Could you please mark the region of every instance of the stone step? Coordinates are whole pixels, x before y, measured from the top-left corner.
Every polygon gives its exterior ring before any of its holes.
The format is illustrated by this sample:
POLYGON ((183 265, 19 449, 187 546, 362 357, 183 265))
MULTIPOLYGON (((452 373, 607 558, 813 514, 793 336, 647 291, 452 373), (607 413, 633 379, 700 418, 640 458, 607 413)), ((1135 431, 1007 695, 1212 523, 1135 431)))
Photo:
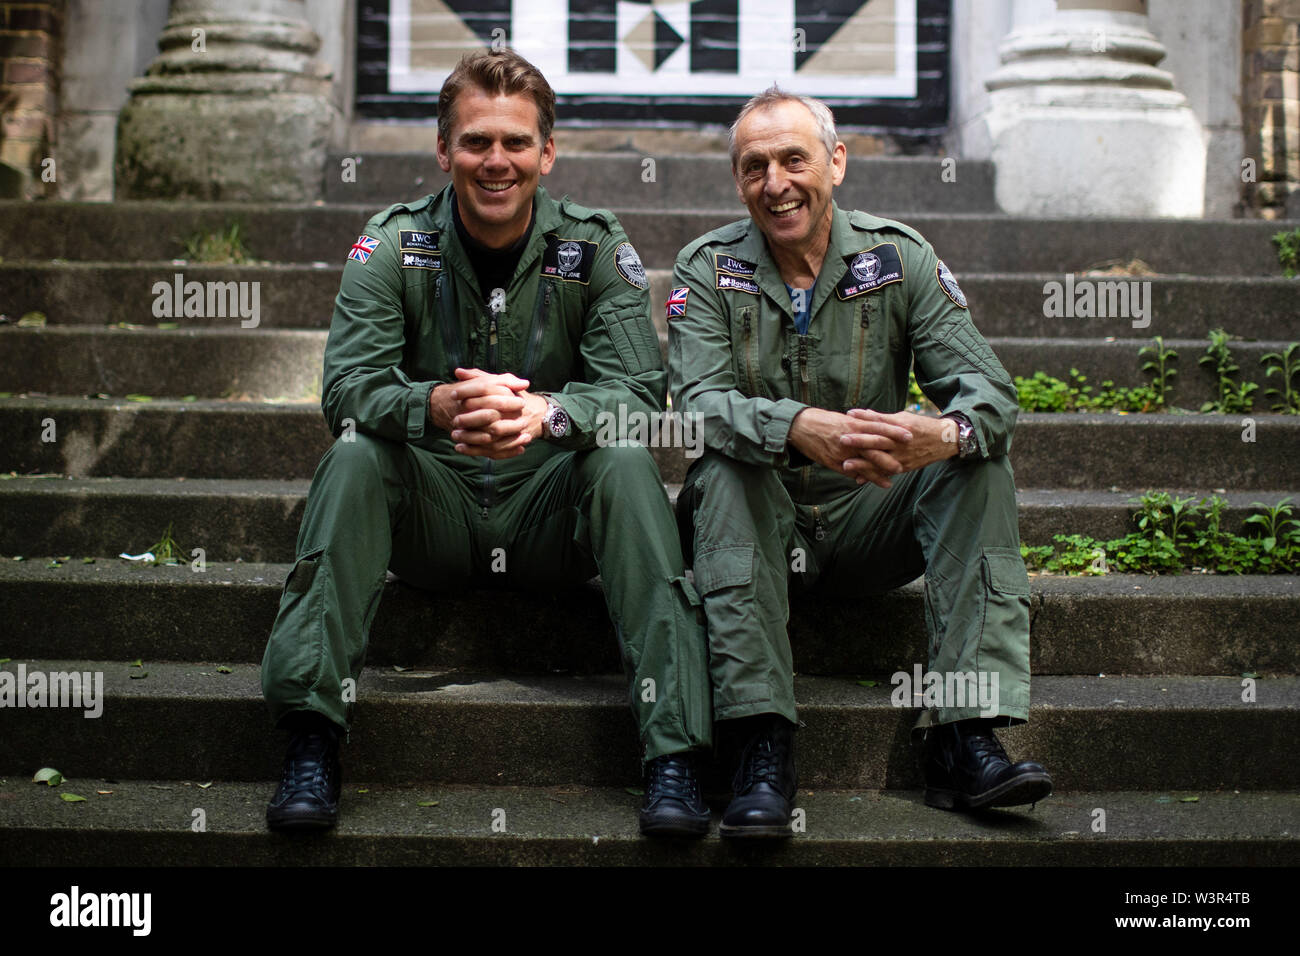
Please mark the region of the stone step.
MULTIPOLYGON (((94 262, 121 261, 125 252, 134 261, 168 262, 184 255, 184 241, 198 232, 225 231, 231 223, 239 223, 247 254, 258 261, 341 264, 361 227, 376 210, 371 206, 269 204, 255 207, 237 204, 144 202, 82 203, 0 201, 0 242, 8 263, 57 259, 94 262)), ((919 213, 908 217, 908 224, 923 233, 958 277, 976 273, 1077 272, 1104 262, 1140 258, 1158 273, 1229 276, 1281 276, 1272 236, 1279 230, 1274 222, 1245 220, 1154 220, 1122 219, 1078 220, 1024 219, 992 214, 919 213)), ((618 215, 648 268, 670 268, 680 248, 723 223, 743 218, 739 205, 734 213, 627 210, 618 215)))
MULTIPOLYGON (((361 675, 347 761, 351 778, 386 783, 428 780, 470 785, 551 786, 568 783, 595 786, 623 786, 638 780, 638 746, 622 676, 506 678, 460 671, 408 671, 368 668, 361 675)), ((1278 789, 1300 787, 1300 764, 1259 757, 1289 753, 1300 729, 1300 677, 1260 678, 1256 702, 1244 703, 1240 677, 1040 677, 1035 679, 1030 723, 998 733, 1009 753, 1042 761, 1061 789, 1278 789)), ((14 674, 78 672, 103 675, 100 717, 67 707, 23 708, 5 717, 23 731, 0 738, 0 776, 22 776, 49 765, 71 777, 154 778, 181 780, 266 780, 278 772, 284 738, 271 731, 257 666, 241 666, 224 675, 213 664, 148 662, 140 669, 119 661, 40 659, 2 665, 14 674)), ((797 750, 801 783, 807 788, 914 789, 922 784, 911 738, 916 709, 892 706, 890 685, 867 688, 848 678, 800 676, 794 681, 801 723, 797 750)))
MULTIPOLYGON (((33 310, 45 314, 50 325, 102 325, 123 322, 148 326, 174 322, 183 328, 212 327, 229 330, 328 329, 342 273, 342 264, 335 255, 328 264, 287 263, 233 266, 136 262, 0 262, 0 309, 13 320, 33 310), (174 288, 177 272, 188 282, 207 283, 257 283, 256 318, 239 316, 223 290, 203 316, 155 315, 154 303, 167 304, 152 289, 160 281, 174 288)), ((964 272, 958 275, 978 327, 987 337, 1094 337, 1190 339, 1204 338, 1208 329, 1220 327, 1245 338, 1287 338, 1296 335, 1296 293, 1294 281, 1278 277, 1152 276, 1147 318, 1052 317, 1044 314, 1047 283, 1066 281, 1062 273, 1019 274, 964 272), (1149 326, 1135 330, 1132 321, 1147 322, 1149 326)), ((663 307, 672 283, 670 268, 649 269, 654 319, 664 329, 663 307)), ((252 285, 244 292, 247 312, 252 313, 252 285)))
MULTIPOLYGON (((237 328, 131 329, 56 325, 45 328, 0 327, 0 388, 7 392, 51 394, 223 398, 287 401, 320 398, 322 360, 327 332, 299 330, 254 331, 237 328)), ((1108 341, 1091 338, 992 338, 988 341, 1010 374, 1032 376, 1037 370, 1070 381, 1070 369, 1077 368, 1095 389, 1106 379, 1130 387, 1150 383, 1139 353, 1149 340, 1126 337, 1108 341)), ((1194 410, 1216 397, 1216 376, 1198 362, 1207 340, 1165 340, 1180 356, 1170 367, 1178 371, 1166 403, 1194 410)), ((1251 341, 1232 344, 1238 382, 1256 382, 1255 405, 1263 412, 1273 403, 1264 391, 1281 387, 1278 376, 1269 377, 1262 356, 1286 350, 1286 341, 1251 341)), ((660 333, 661 350, 667 358, 666 331, 660 333)))
MULTIPOLYGON (((76 477, 160 477, 292 479, 310 477, 332 440, 316 405, 207 401, 122 402, 113 400, 26 397, 0 399, 0 472, 54 473, 76 477)), ((1287 489, 1296 479, 1294 451, 1300 441, 1300 416, 1261 414, 1251 415, 1093 414, 1025 413, 1019 417, 1011 455, 1020 486, 1063 489, 1209 487, 1241 491, 1287 489)), ((654 448, 664 481, 680 483, 686 471, 688 448, 654 448)))
MULTIPOLYGON (((45 560, 0 561, 0 594, 6 609, 7 632, 0 641, 0 657, 86 657, 108 660, 204 660, 251 666, 261 661, 290 565, 209 561, 201 573, 190 566, 152 568, 105 557, 88 566, 75 557, 71 563, 52 569, 45 560)), ((1181 674, 1300 673, 1300 650, 1293 627, 1300 607, 1300 580, 1292 576, 1179 575, 1153 577, 1113 574, 1102 577, 1035 576, 1031 580, 1031 668, 1035 674, 1181 674)), ((456 668, 480 673, 622 673, 615 640, 601 593, 594 584, 560 594, 533 594, 484 590, 439 595, 391 581, 386 584, 372 631, 368 661, 377 666, 456 668)), ((895 591, 873 596, 794 596, 789 631, 798 673, 853 674, 876 680, 925 660, 924 589, 919 580, 895 591)))
MULTIPOLYGON (((0 529, 0 555, 23 555, 30 560, 68 555, 80 558, 144 552, 161 537, 160 515, 173 524, 175 537, 192 547, 202 547, 209 561, 291 562, 310 481, 303 479, 288 481, 219 479, 93 478, 48 479, 19 477, 0 481, 0 508, 9 518, 0 529)), ((1068 491, 1052 489, 1022 489, 1018 491, 1020 540, 1031 545, 1050 544, 1055 533, 1079 533, 1103 540, 1121 537, 1132 530, 1133 499, 1142 491, 1068 491)), ((1223 530, 1239 534, 1256 501, 1270 507, 1294 493, 1264 491, 1221 495, 1230 502, 1223 515, 1223 530)), ((1213 490, 1172 490, 1181 497, 1209 498, 1213 490)), ((670 500, 675 502, 680 485, 667 485, 670 500)))
MULTIPOLYGON (((661 155, 626 153, 561 153, 543 184, 553 196, 569 195, 589 207, 660 210, 679 209, 710 209, 732 214, 744 209, 737 195, 729 158, 725 154, 661 155)), ((945 183, 943 159, 931 157, 850 157, 844 183, 834 191, 837 203, 846 208, 869 208, 911 212, 960 213, 996 213, 993 163, 982 160, 963 160, 951 167, 957 178, 945 183)), ((379 208, 437 191, 450 180, 431 153, 354 153, 332 155, 325 165, 324 196, 327 202, 370 205, 379 208), (345 183, 343 160, 354 159, 355 178, 345 183)))
POLYGON ((270 775, 257 782, 186 780, 68 777, 58 790, 32 785, 24 775, 1 780, 0 844, 10 862, 75 859, 79 866, 371 866, 490 865, 578 866, 785 865, 822 866, 1294 866, 1300 846, 1294 822, 1300 811, 1300 795, 1283 791, 1058 791, 1037 805, 974 816, 927 808, 919 790, 801 790, 795 800, 807 830, 778 845, 740 846, 717 837, 718 806, 710 835, 701 841, 656 841, 639 837, 635 815, 642 799, 618 787, 463 787, 433 782, 392 785, 360 781, 346 764, 340 824, 327 838, 294 839, 265 830, 265 806, 275 788, 270 775), (74 792, 87 797, 86 803, 66 804, 57 792, 74 792), (1097 807, 1105 811, 1105 832, 1093 831, 1097 807), (206 832, 194 832, 195 809, 202 809, 206 832), (504 820, 504 832, 493 831, 493 820, 504 820))

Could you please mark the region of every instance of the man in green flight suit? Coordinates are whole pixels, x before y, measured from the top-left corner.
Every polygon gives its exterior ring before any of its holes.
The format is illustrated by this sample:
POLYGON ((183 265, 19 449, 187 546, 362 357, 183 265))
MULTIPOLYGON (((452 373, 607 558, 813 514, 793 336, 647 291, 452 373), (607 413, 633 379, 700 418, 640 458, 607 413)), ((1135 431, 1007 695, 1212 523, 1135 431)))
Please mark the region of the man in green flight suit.
POLYGON ((773 88, 748 102, 731 130, 731 168, 751 218, 712 231, 684 248, 677 259, 669 302, 670 386, 675 411, 700 417, 706 451, 690 468, 678 505, 679 522, 706 613, 718 733, 736 740, 734 794, 720 827, 724 837, 788 837, 795 785, 793 660, 787 632, 789 587, 872 594, 900 586, 925 572, 929 672, 954 676, 952 698, 930 699, 917 724, 932 740, 925 771, 927 804, 951 809, 1019 805, 1050 794, 1051 778, 1037 762, 1010 763, 992 728, 1025 722, 1029 709, 1028 580, 1020 555, 1014 483, 1007 455, 1018 410, 1017 391, 973 323, 956 280, 924 239, 906 225, 838 208, 831 195, 846 173, 846 151, 825 104, 773 88), (933 418, 904 411, 913 363, 918 384, 943 414, 933 418))
POLYGON ((391 207, 370 220, 349 253, 325 351, 322 408, 335 438, 312 482, 292 568, 263 661, 263 690, 277 725, 292 732, 281 781, 268 810, 268 826, 287 829, 328 828, 338 820, 338 736, 348 725, 369 632, 388 569, 410 584, 430 588, 574 586, 600 573, 630 686, 646 777, 640 824, 643 834, 698 836, 710 820, 696 781, 693 752, 711 745, 706 637, 696 595, 685 576, 673 515, 653 458, 643 446, 608 442, 608 423, 663 411, 667 378, 650 314, 646 271, 613 214, 550 198, 538 181, 554 164, 554 92, 536 68, 510 50, 469 53, 446 80, 439 98, 437 160, 452 182, 435 196, 391 207))

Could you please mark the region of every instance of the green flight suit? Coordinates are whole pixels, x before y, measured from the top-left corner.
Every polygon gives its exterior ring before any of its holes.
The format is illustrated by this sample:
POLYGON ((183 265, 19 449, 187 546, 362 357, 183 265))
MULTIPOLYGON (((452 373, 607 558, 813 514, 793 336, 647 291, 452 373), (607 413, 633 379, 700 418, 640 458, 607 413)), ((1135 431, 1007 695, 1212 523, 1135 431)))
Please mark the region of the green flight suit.
POLYGON ((666 376, 652 320, 645 271, 613 214, 536 194, 533 231, 504 296, 485 299, 453 224, 450 186, 418 202, 395 205, 369 220, 347 260, 325 350, 322 407, 336 441, 321 461, 310 489, 296 554, 263 661, 263 690, 276 723, 295 711, 315 711, 346 727, 350 714, 344 681, 359 678, 370 629, 388 569, 413 585, 430 588, 573 586, 600 574, 630 685, 629 698, 640 729, 643 759, 710 745, 711 723, 706 639, 697 595, 686 578, 673 515, 653 458, 645 447, 596 441, 603 422, 621 408, 653 416, 664 408, 666 376), (458 454, 448 433, 434 426, 428 416, 428 394, 459 366, 516 374, 530 381, 530 392, 549 392, 570 416, 570 433, 561 440, 535 440, 520 457, 497 461, 458 454))
MULTIPOLYGON (((811 295, 807 334, 795 328, 791 297, 757 227, 748 219, 719 228, 685 247, 677 257, 669 306, 670 386, 674 411, 698 416, 706 453, 690 467, 678 505, 679 522, 708 621, 715 715, 720 720, 773 712, 795 721, 792 656, 787 631, 789 589, 813 587, 860 595, 888 591, 925 573, 929 671, 997 674, 998 716, 1016 724, 1027 718, 1029 702, 1028 580, 1020 554, 1014 479, 1007 457, 1019 402, 1010 378, 971 321, 964 296, 929 244, 906 225, 834 206, 829 248, 811 295), (943 413, 961 413, 974 425, 979 455, 966 459, 950 458, 893 478, 891 490, 864 484, 812 462, 786 442, 792 421, 802 408, 900 410, 906 405, 909 368, 914 364, 918 385, 943 413)), ((940 707, 922 711, 918 728, 981 715, 979 707, 945 698, 940 707)), ((870 626, 846 640, 870 640, 870 626)))

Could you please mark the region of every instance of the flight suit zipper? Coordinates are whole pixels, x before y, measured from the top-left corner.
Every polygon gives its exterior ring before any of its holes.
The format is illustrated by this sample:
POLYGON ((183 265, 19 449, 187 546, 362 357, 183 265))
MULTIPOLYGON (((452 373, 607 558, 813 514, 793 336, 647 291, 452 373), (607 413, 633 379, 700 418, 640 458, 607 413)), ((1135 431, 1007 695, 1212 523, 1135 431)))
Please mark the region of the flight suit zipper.
POLYGON ((826 537, 826 531, 822 523, 819 506, 815 505, 812 508, 812 515, 814 523, 814 539, 820 541, 826 537))
POLYGON ((755 380, 754 365, 755 363, 751 354, 751 347, 753 338, 752 321, 752 310, 746 310, 743 315, 744 350, 745 371, 749 397, 758 397, 758 390, 755 380))
POLYGON ((522 377, 531 380, 535 371, 534 365, 543 339, 548 317, 553 286, 552 283, 543 281, 543 294, 536 298, 537 304, 535 311, 532 334, 527 349, 522 373, 522 377))
MULTIPOLYGON (((495 373, 500 372, 498 350, 499 315, 504 311, 505 299, 505 290, 498 288, 490 291, 488 304, 488 371, 495 373)), ((489 514, 489 507, 492 503, 494 483, 493 460, 485 457, 483 468, 482 482, 481 517, 486 520, 489 514)))
MULTIPOLYGON (((810 380, 807 368, 807 350, 806 339, 802 334, 799 341, 798 358, 798 367, 800 382, 800 395, 803 405, 809 405, 809 386, 810 380)), ((802 498, 806 495, 811 475, 811 465, 806 465, 801 469, 800 484, 800 497, 802 498)))
POLYGON ((847 397, 850 403, 850 407, 858 407, 860 403, 865 373, 865 361, 869 336, 869 318, 871 310, 870 301, 861 303, 860 310, 860 328, 857 353, 857 373, 855 385, 847 397))
POLYGON ((435 311, 438 316, 445 351, 449 361, 450 368, 459 367, 463 364, 459 344, 458 330, 451 314, 452 310, 445 298, 443 292, 444 274, 439 272, 434 280, 435 311))

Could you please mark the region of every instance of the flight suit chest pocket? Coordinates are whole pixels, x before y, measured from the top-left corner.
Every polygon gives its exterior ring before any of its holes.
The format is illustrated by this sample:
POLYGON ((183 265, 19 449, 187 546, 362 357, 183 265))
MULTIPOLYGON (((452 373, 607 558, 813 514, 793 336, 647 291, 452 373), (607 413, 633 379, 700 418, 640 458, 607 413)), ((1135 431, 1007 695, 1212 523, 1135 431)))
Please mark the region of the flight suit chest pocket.
POLYGON ((756 305, 744 305, 734 313, 732 321, 732 332, 734 371, 738 388, 748 397, 759 397, 765 394, 761 365, 761 349, 759 323, 759 311, 756 305))

